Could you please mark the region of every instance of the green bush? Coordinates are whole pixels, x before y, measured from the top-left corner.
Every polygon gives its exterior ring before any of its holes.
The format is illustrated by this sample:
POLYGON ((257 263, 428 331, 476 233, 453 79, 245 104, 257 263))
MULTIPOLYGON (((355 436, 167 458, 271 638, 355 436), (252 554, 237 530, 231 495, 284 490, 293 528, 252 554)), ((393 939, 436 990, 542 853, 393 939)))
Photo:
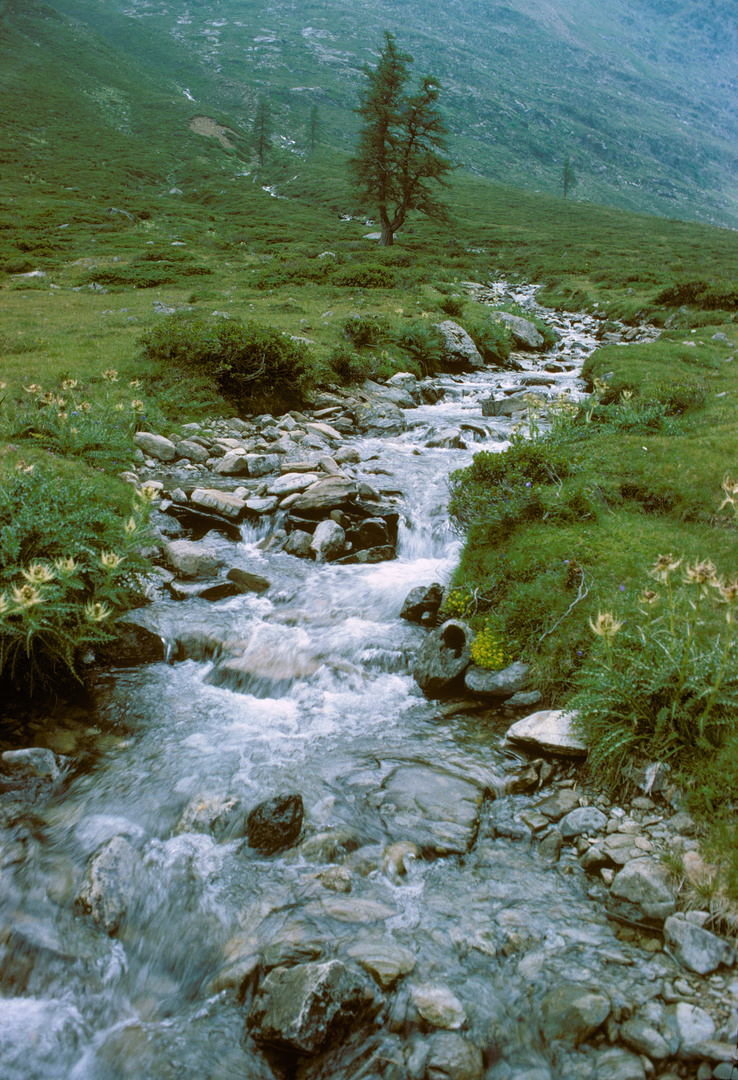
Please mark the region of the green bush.
POLYGON ((347 384, 363 380, 366 376, 366 370, 367 366, 365 361, 347 342, 337 342, 327 356, 327 362, 331 370, 342 383, 347 384))
POLYGON ((689 279, 674 282, 659 292, 654 299, 654 303, 677 307, 684 305, 695 305, 708 310, 738 310, 738 284, 734 281, 709 281, 702 279, 689 279))
POLYGON ((439 304, 439 310, 451 318, 460 318, 463 314, 464 309, 466 302, 463 298, 451 295, 444 298, 439 304))
POLYGON ((390 334, 389 322, 381 316, 352 314, 343 321, 342 330, 345 336, 358 348, 376 346, 387 342, 390 334))
POLYGON ((305 258, 294 258, 283 260, 275 261, 262 269, 255 278, 254 283, 257 288, 261 290, 277 288, 287 285, 298 284, 308 282, 320 282, 327 281, 333 273, 334 263, 333 259, 305 258))
POLYGON ((340 287, 361 288, 393 288, 396 283, 396 275, 390 267, 374 263, 351 264, 340 268, 334 274, 332 280, 333 284, 340 287))
POLYGON ((509 360, 511 352, 511 335, 509 330, 502 321, 499 321, 493 317, 464 323, 466 329, 484 360, 486 364, 497 365, 503 365, 509 360))
POLYGON ((141 577, 149 566, 137 553, 148 512, 148 500, 144 494, 132 501, 129 488, 57 467, 25 465, 21 460, 15 470, 6 472, 0 484, 0 681, 27 694, 40 689, 48 692, 77 677, 77 659, 87 648, 112 637, 113 618, 141 602, 141 577))
POLYGON ((307 345, 271 328, 251 321, 244 323, 225 320, 183 320, 174 316, 164 320, 140 338, 139 343, 148 358, 200 371, 213 379, 225 396, 241 407, 275 401, 282 405, 286 402, 300 402, 310 380, 313 366, 307 345))
POLYGON ((393 335, 393 340, 399 348, 407 351, 418 365, 423 375, 434 374, 439 368, 443 352, 443 343, 440 335, 433 325, 422 319, 406 323, 401 323, 393 335))

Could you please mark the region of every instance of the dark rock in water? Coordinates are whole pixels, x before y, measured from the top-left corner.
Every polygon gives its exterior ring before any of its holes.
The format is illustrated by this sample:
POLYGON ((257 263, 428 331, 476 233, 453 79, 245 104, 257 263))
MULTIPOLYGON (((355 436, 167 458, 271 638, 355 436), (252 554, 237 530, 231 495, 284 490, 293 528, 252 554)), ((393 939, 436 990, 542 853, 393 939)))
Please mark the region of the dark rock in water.
POLYGON ((303 815, 303 799, 298 793, 278 795, 257 805, 249 814, 247 821, 247 836, 249 846, 258 850, 265 854, 270 854, 293 844, 299 836, 302 827, 303 815))
POLYGON ((407 596, 400 612, 400 617, 408 621, 422 625, 432 625, 435 621, 443 599, 443 587, 440 583, 434 582, 428 587, 420 586, 411 590, 407 596))
POLYGON ((229 581, 235 583, 241 592, 252 592, 261 593, 266 591, 270 588, 270 584, 269 580, 259 575, 237 568, 232 568, 226 575, 229 581))
POLYGON ((114 628, 116 636, 114 640, 96 645, 95 651, 98 661, 117 666, 131 666, 165 661, 165 646, 161 637, 145 627, 134 623, 118 622, 114 628))
POLYGON ((369 564, 394 559, 396 554, 394 547, 389 545, 362 550, 356 553, 350 560, 360 563, 369 564))
POLYGON ((429 694, 434 695, 450 688, 463 674, 470 662, 473 633, 467 625, 459 620, 452 619, 446 622, 436 630, 429 634, 419 651, 413 672, 414 677, 423 691, 429 694))
POLYGON ((497 399, 491 397, 480 401, 483 416, 511 416, 515 413, 527 410, 530 397, 536 397, 541 405, 545 405, 545 399, 539 394, 533 394, 533 392, 525 392, 497 399))
POLYGON ((363 403, 357 406, 355 412, 356 425, 361 433, 369 437, 395 436, 403 433, 407 428, 407 421, 401 408, 389 401, 375 401, 368 403, 363 403))
POLYGON ((307 1054, 315 1054, 339 1043, 357 1023, 372 1001, 373 995, 361 977, 336 960, 325 963, 308 963, 289 968, 281 967, 272 970, 261 984, 246 1020, 255 1042, 307 1054))
POLYGON ((467 690, 482 697, 503 698, 509 697, 521 690, 525 683, 530 665, 520 662, 516 662, 501 670, 489 670, 473 665, 467 668, 464 679, 467 690))

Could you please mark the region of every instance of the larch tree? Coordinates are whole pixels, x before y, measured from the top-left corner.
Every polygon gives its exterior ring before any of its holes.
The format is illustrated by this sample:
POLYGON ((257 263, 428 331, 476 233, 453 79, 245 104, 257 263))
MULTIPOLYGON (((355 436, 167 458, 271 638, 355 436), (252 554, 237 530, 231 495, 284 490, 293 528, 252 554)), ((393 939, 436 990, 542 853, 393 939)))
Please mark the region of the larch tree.
POLYGON ((271 113, 268 100, 261 96, 258 101, 252 128, 252 139, 259 166, 263 166, 265 157, 271 146, 271 113))
POLYGON ((385 30, 385 45, 376 68, 364 67, 366 82, 357 111, 364 121, 350 166, 353 184, 364 201, 377 209, 381 224, 380 246, 392 246, 395 232, 403 225, 409 212, 416 211, 443 220, 446 216, 445 206, 435 198, 434 185, 448 186, 445 177, 453 167, 447 156, 446 137, 448 130, 438 107, 439 83, 432 77, 423 78, 415 93, 408 93, 406 87, 410 77, 409 66, 414 60, 411 56, 398 50, 394 35, 385 30))

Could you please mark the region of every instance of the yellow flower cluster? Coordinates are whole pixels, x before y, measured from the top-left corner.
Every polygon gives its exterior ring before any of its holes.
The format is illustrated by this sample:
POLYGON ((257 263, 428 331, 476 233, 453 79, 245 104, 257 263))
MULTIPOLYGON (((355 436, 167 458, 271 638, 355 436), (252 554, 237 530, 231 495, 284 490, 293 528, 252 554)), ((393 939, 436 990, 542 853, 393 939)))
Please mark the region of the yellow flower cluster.
POLYGON ((443 607, 444 614, 451 618, 459 618, 466 614, 469 604, 469 594, 466 588, 458 588, 451 591, 445 599, 443 607))
POLYGON ((506 665, 508 658, 507 651, 503 637, 500 631, 490 627, 486 627, 476 635, 471 647, 471 656, 474 663, 479 666, 491 670, 499 670, 506 665))

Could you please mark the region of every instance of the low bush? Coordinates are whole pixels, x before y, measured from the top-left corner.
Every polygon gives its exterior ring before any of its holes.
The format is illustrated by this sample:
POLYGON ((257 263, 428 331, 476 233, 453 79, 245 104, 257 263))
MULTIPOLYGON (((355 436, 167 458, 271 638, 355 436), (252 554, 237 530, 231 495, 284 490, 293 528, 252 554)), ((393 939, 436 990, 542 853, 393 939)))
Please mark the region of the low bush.
POLYGON ((332 278, 332 283, 340 287, 363 288, 393 288, 396 284, 396 276, 392 268, 380 264, 365 263, 361 264, 351 264, 337 269, 332 278))
POLYGON ((153 360, 170 362, 182 367, 198 370, 212 378, 225 396, 239 406, 246 408, 255 403, 266 405, 275 400, 282 407, 288 403, 301 401, 314 369, 308 348, 305 344, 266 326, 250 321, 243 323, 224 320, 185 320, 175 317, 169 317, 144 334, 138 341, 146 356, 153 360))
POLYGON ((397 347, 409 353, 423 375, 433 375, 438 369, 443 355, 443 344, 439 333, 433 325, 422 319, 418 319, 408 323, 401 323, 392 336, 397 347))
POLYGON ((299 284, 309 282, 325 282, 331 277, 334 267, 334 260, 327 258, 323 259, 315 258, 293 258, 282 260, 276 260, 259 271, 254 280, 255 287, 261 290, 279 288, 286 285, 299 284))
POLYGON ((462 297, 452 295, 445 297, 440 302, 438 306, 440 311, 453 319, 462 317, 466 302, 462 297))
POLYGON ((390 329, 388 321, 382 316, 351 314, 342 322, 342 332, 352 343, 357 348, 377 346, 387 342, 390 336, 390 329))
POLYGON ((78 657, 90 647, 113 636, 111 628, 115 617, 141 602, 141 577, 149 567, 136 551, 144 534, 149 502, 145 495, 132 498, 128 486, 51 465, 26 465, 22 460, 0 480, 0 680, 8 687, 28 693, 58 689, 77 677, 78 657))
POLYGON ((654 299, 654 303, 677 307, 684 305, 695 305, 707 310, 738 310, 738 281, 709 281, 702 279, 686 279, 674 282, 659 292, 654 299))
POLYGON ((484 319, 465 322, 464 326, 487 365, 505 365, 510 358, 512 341, 509 329, 500 321, 491 316, 484 319))

